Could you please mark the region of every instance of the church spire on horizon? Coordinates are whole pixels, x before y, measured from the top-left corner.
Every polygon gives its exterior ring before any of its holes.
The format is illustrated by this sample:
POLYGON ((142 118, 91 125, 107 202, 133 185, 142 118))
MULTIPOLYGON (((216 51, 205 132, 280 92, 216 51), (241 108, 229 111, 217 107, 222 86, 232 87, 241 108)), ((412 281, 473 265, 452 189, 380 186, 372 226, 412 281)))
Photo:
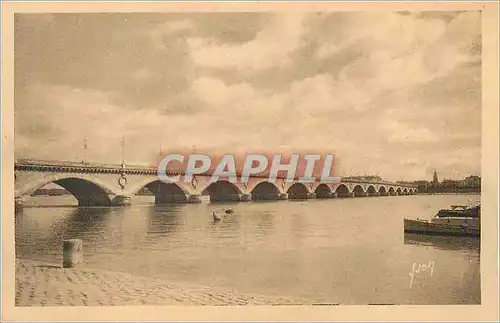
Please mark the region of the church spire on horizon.
POLYGON ((434 171, 433 178, 433 182, 434 184, 438 184, 439 183, 437 173, 435 169, 434 171))

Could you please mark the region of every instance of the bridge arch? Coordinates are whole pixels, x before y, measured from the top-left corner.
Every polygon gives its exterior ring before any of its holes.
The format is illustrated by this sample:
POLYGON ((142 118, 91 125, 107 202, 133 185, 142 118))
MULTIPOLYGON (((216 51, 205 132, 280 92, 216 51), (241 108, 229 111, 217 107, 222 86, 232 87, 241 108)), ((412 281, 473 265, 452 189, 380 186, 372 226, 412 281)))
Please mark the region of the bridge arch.
POLYGON ((401 186, 400 188, 399 186, 396 190, 397 194, 400 195, 402 194, 401 186))
POLYGON ((25 197, 30 196, 37 190, 50 183, 54 183, 62 187, 71 193, 77 200, 79 206, 110 206, 112 203, 110 195, 118 195, 118 192, 115 192, 114 189, 98 179, 90 175, 82 174, 58 174, 40 177, 31 181, 27 185, 15 192, 16 197, 25 197))
POLYGON ((211 202, 238 201, 240 200, 240 195, 243 193, 239 187, 235 184, 228 181, 222 180, 213 183, 209 183, 202 191, 202 195, 209 195, 211 202))
POLYGON ((403 194, 407 195, 408 194, 409 194, 408 188, 404 188, 403 190, 403 194))
POLYGON ((315 190, 316 198, 327 198, 331 197, 332 191, 330 187, 326 184, 322 183, 323 184, 318 185, 315 190))
POLYGON ((155 204, 174 203, 183 203, 187 202, 190 194, 190 192, 182 185, 178 183, 167 183, 162 181, 158 179, 154 179, 142 184, 141 188, 134 187, 131 191, 131 195, 137 194, 141 189, 145 188, 151 192, 155 197, 155 204))
POLYGON ((350 191, 348 186, 344 184, 339 184, 341 185, 338 185, 335 191, 336 192, 338 197, 348 197, 351 192, 350 191))
POLYGON ((281 194, 281 191, 277 185, 268 181, 262 181, 253 186, 249 191, 251 192, 251 196, 252 200, 275 200, 279 199, 279 195, 281 194))
POLYGON ((365 192, 362 186, 358 184, 359 185, 355 185, 352 191, 353 192, 355 197, 361 196, 365 196, 365 192))
POLYGON ((296 182, 289 187, 287 191, 288 195, 288 199, 307 199, 309 191, 307 187, 304 183, 296 182))
POLYGON ((373 196, 377 193, 377 189, 376 191, 375 186, 371 185, 370 184, 366 190, 366 194, 367 192, 369 196, 373 196))
POLYGON ((136 181, 133 181, 133 185, 127 186, 125 189, 124 195, 132 196, 137 194, 139 191, 145 187, 151 186, 152 183, 158 183, 154 185, 161 183, 165 185, 171 185, 171 184, 175 185, 180 189, 186 194, 193 195, 191 194, 196 194, 192 187, 191 183, 187 183, 180 181, 173 183, 167 183, 163 182, 156 176, 152 177, 148 177, 144 179, 136 181))
POLYGON ((385 186, 383 186, 383 185, 379 187, 378 193, 382 195, 383 195, 387 194, 387 190, 385 186))

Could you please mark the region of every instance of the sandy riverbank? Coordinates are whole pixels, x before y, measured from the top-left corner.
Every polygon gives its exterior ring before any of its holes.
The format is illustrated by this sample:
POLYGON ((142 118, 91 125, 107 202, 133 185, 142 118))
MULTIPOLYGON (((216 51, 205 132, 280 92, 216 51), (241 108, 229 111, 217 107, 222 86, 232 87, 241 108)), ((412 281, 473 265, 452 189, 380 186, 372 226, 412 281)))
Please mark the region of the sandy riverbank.
POLYGON ((16 259, 16 306, 84 306, 137 305, 278 305, 307 304, 304 300, 281 297, 273 297, 240 293, 232 290, 208 287, 197 287, 176 285, 163 280, 132 275, 124 273, 103 271, 86 268, 63 268, 59 265, 55 265, 28 260, 16 259))

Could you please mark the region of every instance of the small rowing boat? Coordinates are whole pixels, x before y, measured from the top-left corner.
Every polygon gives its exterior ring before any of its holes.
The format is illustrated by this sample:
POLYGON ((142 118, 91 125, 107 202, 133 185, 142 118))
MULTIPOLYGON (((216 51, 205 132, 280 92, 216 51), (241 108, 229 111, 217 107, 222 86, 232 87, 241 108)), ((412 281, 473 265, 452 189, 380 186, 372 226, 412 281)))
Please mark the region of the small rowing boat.
POLYGON ((480 237, 480 205, 470 207, 459 205, 454 205, 449 209, 445 209, 439 210, 435 217, 430 220, 425 220, 419 219, 415 220, 409 219, 404 219, 404 233, 414 233, 432 235, 472 236, 473 237, 480 237))
POLYGON ((223 218, 214 212, 213 213, 213 217, 214 221, 221 221, 222 219, 223 218))

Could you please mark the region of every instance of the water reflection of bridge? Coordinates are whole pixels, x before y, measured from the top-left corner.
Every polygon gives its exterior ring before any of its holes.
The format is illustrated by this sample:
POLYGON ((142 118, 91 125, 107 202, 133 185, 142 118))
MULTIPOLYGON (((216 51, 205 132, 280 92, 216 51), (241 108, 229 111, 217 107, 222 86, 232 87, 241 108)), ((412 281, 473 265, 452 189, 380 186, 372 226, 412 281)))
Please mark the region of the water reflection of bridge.
POLYGON ((211 174, 196 175, 196 180, 188 183, 182 181, 175 183, 165 183, 159 180, 156 168, 132 166, 61 162, 20 161, 15 163, 15 191, 16 205, 22 205, 23 199, 49 183, 58 184, 75 196, 80 206, 97 206, 126 205, 130 203, 130 198, 146 187, 155 197, 155 203, 159 204, 168 203, 197 203, 203 200, 202 196, 209 196, 210 201, 239 201, 262 200, 304 199, 319 198, 411 195, 417 192, 416 185, 378 181, 373 181, 358 179, 343 179, 339 182, 329 183, 318 181, 310 183, 303 183, 297 180, 287 183, 284 178, 279 178, 273 183, 268 181, 267 177, 259 176, 250 177, 247 183, 232 183, 224 179, 213 183, 209 182, 211 174))

